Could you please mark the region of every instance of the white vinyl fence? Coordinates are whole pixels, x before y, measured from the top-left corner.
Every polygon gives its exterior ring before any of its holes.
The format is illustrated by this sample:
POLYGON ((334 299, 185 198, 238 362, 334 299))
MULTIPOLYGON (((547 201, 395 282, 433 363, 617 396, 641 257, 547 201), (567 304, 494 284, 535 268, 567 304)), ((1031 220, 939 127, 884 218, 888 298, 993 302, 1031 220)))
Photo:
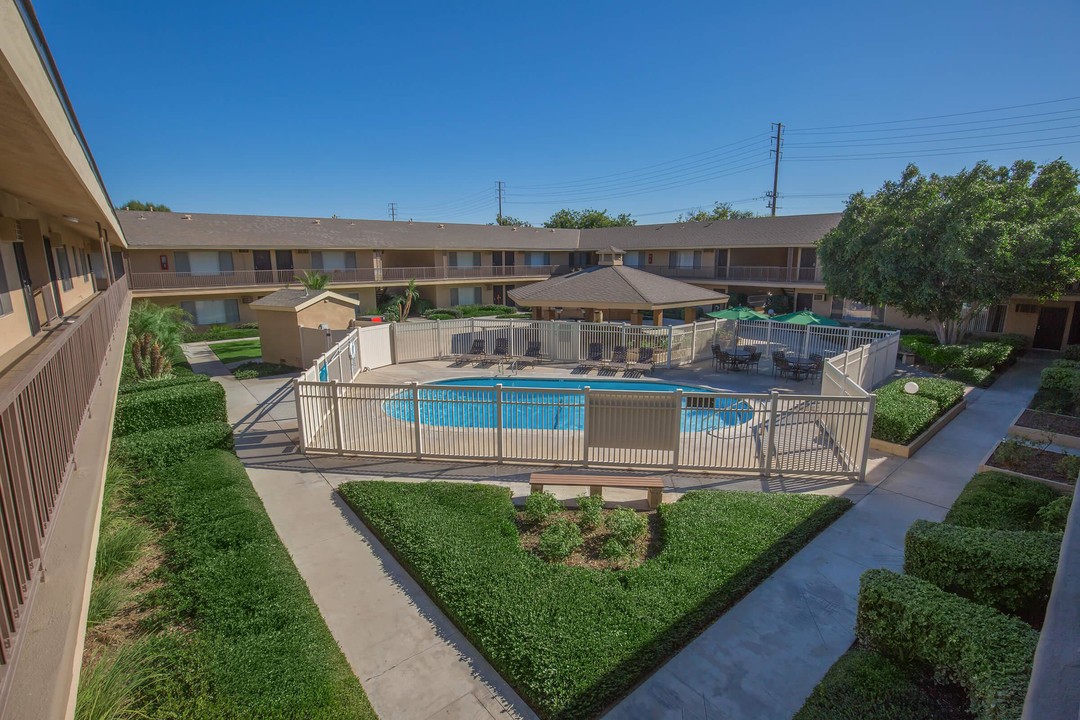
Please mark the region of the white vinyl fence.
POLYGON ((840 328, 768 327, 766 322, 707 321, 671 329, 613 324, 469 319, 355 329, 295 383, 302 451, 354 455, 606 467, 841 477, 864 478, 875 399, 868 391, 893 373, 898 334, 840 328), (546 357, 556 362, 578 362, 597 343, 608 357, 614 347, 655 349, 659 363, 683 365, 712 359, 712 346, 755 345, 763 349, 826 355, 821 395, 746 394, 713 392, 665 392, 500 386, 455 386, 349 383, 361 369, 395 363, 467 354, 480 338, 490 353, 497 338, 504 338, 510 356, 520 356, 536 342, 546 357))

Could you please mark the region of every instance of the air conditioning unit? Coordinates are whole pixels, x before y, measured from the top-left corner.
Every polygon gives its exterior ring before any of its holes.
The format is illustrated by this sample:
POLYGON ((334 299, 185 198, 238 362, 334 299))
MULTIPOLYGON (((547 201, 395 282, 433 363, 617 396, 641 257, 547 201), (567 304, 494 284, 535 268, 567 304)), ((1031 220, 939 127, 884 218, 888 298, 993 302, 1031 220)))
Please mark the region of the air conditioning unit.
POLYGON ((242 296, 241 300, 243 304, 250 304, 255 301, 253 296, 242 296))
POLYGON ((827 295, 823 293, 816 293, 812 296, 814 301, 824 301, 827 299, 827 295))
POLYGON ((310 251, 306 249, 300 249, 296 251, 299 254, 308 254, 310 251))
POLYGON ((250 250, 248 249, 240 249, 236 252, 243 254, 251 253, 250 252, 250 250))

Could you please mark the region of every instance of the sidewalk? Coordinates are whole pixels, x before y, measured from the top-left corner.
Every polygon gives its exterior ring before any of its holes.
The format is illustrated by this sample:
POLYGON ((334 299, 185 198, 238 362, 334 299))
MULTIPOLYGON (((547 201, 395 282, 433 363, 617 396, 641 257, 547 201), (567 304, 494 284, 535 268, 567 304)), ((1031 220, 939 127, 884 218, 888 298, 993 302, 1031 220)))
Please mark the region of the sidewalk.
POLYGON ((244 381, 235 380, 204 342, 184 346, 194 371, 211 375, 225 387, 230 421, 236 434, 237 451, 277 531, 301 573, 328 626, 362 684, 378 716, 384 720, 535 718, 534 714, 453 625, 336 494, 322 474, 305 458, 294 453, 295 408, 291 400, 291 378, 283 377, 244 381))
POLYGON ((830 667, 853 643, 859 577, 865 569, 880 567, 901 570, 905 532, 915 519, 941 520, 993 444, 1004 436, 1012 418, 1034 395, 1044 361, 1028 355, 987 390, 969 401, 969 407, 910 460, 880 466, 886 477, 869 479, 875 486, 855 506, 649 678, 604 717, 612 720, 656 718, 747 720, 789 720, 830 667))

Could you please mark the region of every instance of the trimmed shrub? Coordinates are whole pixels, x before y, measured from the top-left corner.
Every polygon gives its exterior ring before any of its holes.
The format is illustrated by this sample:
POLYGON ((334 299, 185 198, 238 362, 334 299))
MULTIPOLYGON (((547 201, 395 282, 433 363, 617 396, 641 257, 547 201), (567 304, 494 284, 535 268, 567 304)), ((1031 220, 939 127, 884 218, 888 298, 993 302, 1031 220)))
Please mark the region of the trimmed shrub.
POLYGON ((462 313, 460 309, 454 308, 434 308, 422 314, 429 319, 457 319, 462 317, 462 313), (434 318, 430 317, 433 315, 439 315, 445 317, 434 318))
POLYGON ((919 378, 917 382, 920 389, 915 395, 909 395, 902 389, 907 380, 901 379, 887 384, 876 390, 877 400, 872 434, 875 438, 899 444, 907 444, 925 430, 939 417, 963 398, 964 384, 955 381, 937 378, 919 378))
POLYGON ((438 312, 432 312, 426 316, 427 319, 432 320, 442 320, 457 319, 457 316, 448 313, 438 312))
POLYGON ((925 663, 933 668, 936 676, 951 679, 966 690, 975 717, 999 720, 1020 718, 1039 634, 1025 622, 943 590, 917 577, 876 569, 862 574, 858 604, 856 634, 863 643, 901 661, 925 663))
POLYGON ((1009 345, 1014 350, 1014 355, 1018 355, 1024 353, 1028 347, 1030 340, 1027 336, 1015 333, 997 335, 994 339, 995 341, 1009 345))
POLYGON ((577 498, 579 521, 579 525, 585 530, 592 530, 600 526, 603 520, 603 511, 604 501, 601 495, 582 495, 577 498))
POLYGON ((1070 481, 1075 481, 1080 474, 1080 456, 1072 455, 1065 455, 1057 462, 1057 469, 1060 474, 1070 479, 1070 481))
POLYGON ((958 403, 964 396, 964 385, 950 380, 938 378, 920 378, 915 381, 919 386, 918 396, 931 398, 943 412, 958 403))
POLYGON ((850 650, 838 660, 815 688, 793 720, 936 720, 941 716, 935 700, 921 689, 907 668, 881 654, 866 649, 856 648, 850 650))
POLYGON ((973 367, 963 367, 959 368, 950 368, 943 373, 945 378, 958 381, 972 386, 983 387, 987 387, 993 379, 993 374, 991 370, 973 367))
POLYGON ((632 547, 635 542, 646 534, 648 526, 646 517, 629 508, 617 508, 609 514, 605 520, 605 529, 613 539, 627 547, 632 547))
POLYGON ((942 589, 1023 618, 1031 622, 1039 622, 1044 615, 1056 571, 1062 536, 1053 533, 983 529, 916 520, 905 537, 904 572, 926 580, 942 589))
POLYGON ((566 518, 560 518, 542 531, 539 537, 537 549, 541 556, 548 561, 555 561, 567 558, 578 548, 583 544, 581 532, 578 526, 566 518))
POLYGON ((124 383, 118 388, 118 395, 122 395, 137 392, 141 392, 194 383, 205 382, 210 381, 210 376, 199 374, 188 374, 163 379, 124 383))
POLYGON ((964 365, 970 367, 991 369, 1004 364, 1010 359, 1013 353, 1013 349, 1011 345, 999 342, 982 342, 967 346, 967 350, 964 365))
POLYGON ((912 345, 912 352, 932 367, 940 370, 965 365, 969 347, 962 345, 935 345, 924 343, 912 345))
POLYGON ((215 382, 193 382, 142 392, 130 393, 118 397, 112 433, 116 437, 179 426, 227 420, 224 387, 215 382))
POLYGON ((1080 368, 1058 362, 1042 370, 1040 386, 1035 398, 1032 402, 1032 407, 1041 411, 1063 414, 1074 414, 1080 407, 1080 368))
POLYGON ((300 372, 299 368, 288 365, 270 362, 252 361, 241 364, 232 370, 232 374, 236 379, 240 380, 260 378, 300 372))
POLYGON ((233 445, 232 429, 227 422, 208 422, 185 426, 165 428, 127 435, 114 440, 111 455, 114 459, 136 471, 158 470, 182 461, 204 450, 211 449, 231 449, 233 445))
POLYGON ((1002 530, 1037 530, 1042 527, 1038 519, 1039 511, 1059 497, 1059 493, 1043 483, 1003 473, 990 471, 976 474, 960 494, 943 522, 955 525, 1002 530))
POLYGON ((524 506, 524 513, 527 520, 532 523, 542 523, 550 516, 563 510, 562 504, 551 492, 537 492, 531 494, 526 498, 524 506))
POLYGON ((1075 361, 1080 361, 1080 344, 1074 344, 1066 347, 1062 354, 1063 359, 1075 361))
POLYGON ((1040 528, 1045 532, 1065 532, 1072 501, 1072 495, 1063 495, 1040 508, 1036 514, 1040 528))

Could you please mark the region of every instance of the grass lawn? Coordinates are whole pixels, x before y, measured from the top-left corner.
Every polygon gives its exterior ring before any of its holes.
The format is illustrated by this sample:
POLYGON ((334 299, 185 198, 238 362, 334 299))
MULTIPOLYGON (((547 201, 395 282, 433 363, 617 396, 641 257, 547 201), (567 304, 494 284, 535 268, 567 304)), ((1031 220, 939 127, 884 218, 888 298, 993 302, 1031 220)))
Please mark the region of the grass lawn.
POLYGON ((220 360, 227 365, 236 362, 260 360, 262 353, 260 340, 256 338, 213 344, 209 346, 220 360))
POLYGON ((289 365, 257 361, 249 361, 232 369, 232 373, 236 379, 242 380, 266 377, 300 372, 300 369, 289 365))
POLYGON ((629 570, 602 570, 545 562, 522 547, 509 492, 502 487, 454 483, 350 482, 338 490, 517 691, 545 718, 592 717, 626 693, 633 685, 759 583, 851 505, 847 500, 822 496, 718 491, 692 492, 658 510, 662 548, 656 556, 629 570))

